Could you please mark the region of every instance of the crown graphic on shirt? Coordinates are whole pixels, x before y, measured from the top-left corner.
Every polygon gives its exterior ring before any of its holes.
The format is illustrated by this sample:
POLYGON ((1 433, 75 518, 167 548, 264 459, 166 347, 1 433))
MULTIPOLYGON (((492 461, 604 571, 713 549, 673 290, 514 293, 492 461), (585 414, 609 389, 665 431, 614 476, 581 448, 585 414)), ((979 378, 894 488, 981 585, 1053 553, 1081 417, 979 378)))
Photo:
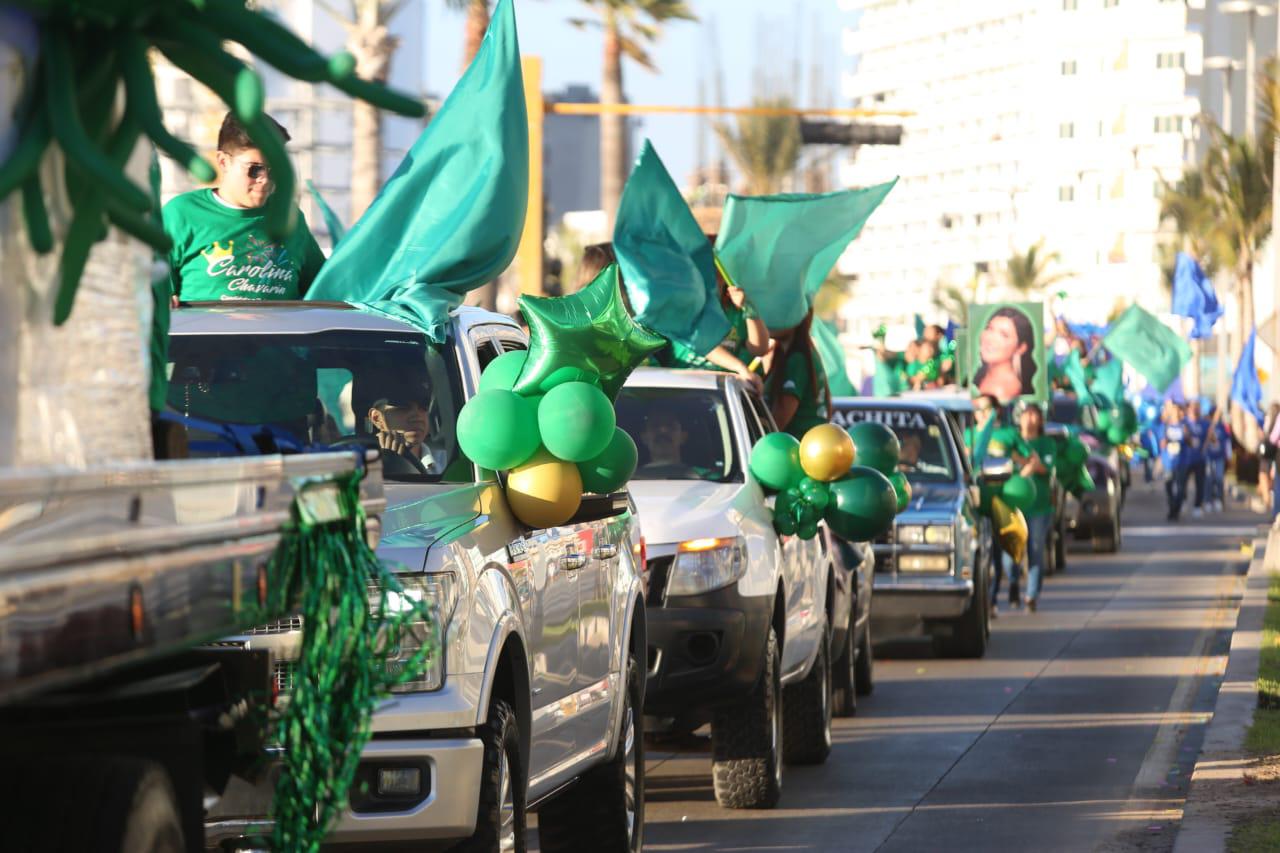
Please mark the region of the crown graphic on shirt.
POLYGON ((222 242, 215 242, 207 249, 202 252, 202 256, 211 261, 221 258, 234 256, 234 239, 228 242, 224 248, 222 242))

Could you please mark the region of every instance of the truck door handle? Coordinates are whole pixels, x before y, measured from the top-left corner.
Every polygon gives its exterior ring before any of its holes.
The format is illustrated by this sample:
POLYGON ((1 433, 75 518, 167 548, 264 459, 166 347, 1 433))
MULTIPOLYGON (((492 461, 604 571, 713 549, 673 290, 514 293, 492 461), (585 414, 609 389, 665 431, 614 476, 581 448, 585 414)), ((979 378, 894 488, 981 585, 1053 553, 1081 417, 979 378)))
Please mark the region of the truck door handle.
POLYGON ((617 556, 618 548, 616 544, 609 543, 597 546, 594 550, 593 554, 596 559, 601 560, 607 560, 612 559, 617 556))
POLYGON ((572 553, 566 553, 560 560, 560 565, 562 569, 569 570, 576 570, 585 566, 587 561, 586 557, 580 554, 572 553))

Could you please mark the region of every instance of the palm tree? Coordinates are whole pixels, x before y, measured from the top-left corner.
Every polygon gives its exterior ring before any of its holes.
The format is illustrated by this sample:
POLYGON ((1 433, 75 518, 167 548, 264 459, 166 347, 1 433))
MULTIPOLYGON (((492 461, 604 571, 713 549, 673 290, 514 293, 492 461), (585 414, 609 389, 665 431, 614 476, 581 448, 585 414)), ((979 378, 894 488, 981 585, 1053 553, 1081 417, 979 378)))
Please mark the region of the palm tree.
MULTIPOLYGON (((594 20, 570 19, 575 26, 597 26, 604 32, 601 104, 606 106, 623 104, 622 54, 651 71, 657 70, 646 48, 660 36, 661 24, 671 19, 698 20, 685 0, 581 0, 598 15, 594 20)), ((625 120, 620 113, 603 112, 600 117, 601 175, 601 205, 608 218, 608 228, 612 229, 627 170, 624 134, 625 120)))
MULTIPOLYGON (((793 116, 742 115, 737 118, 736 132, 721 122, 715 125, 715 132, 741 173, 744 192, 754 195, 765 195, 780 192, 783 188, 783 182, 794 172, 800 156, 801 142, 799 119, 793 116)), ((793 105, 789 97, 753 99, 753 107, 790 109, 793 105)))
POLYGON ((1056 283, 1072 277, 1074 273, 1065 271, 1049 272, 1049 267, 1053 264, 1062 262, 1059 252, 1044 253, 1044 239, 1033 244, 1024 252, 1015 251, 1011 254, 1006 266, 1006 285, 1021 297, 1031 296, 1056 283))
POLYGON ((464 11, 466 15, 464 46, 460 69, 464 72, 477 54, 490 22, 490 0, 446 0, 447 7, 455 11, 464 11))
POLYGON ((968 305, 972 300, 972 293, 966 293, 965 289, 959 286, 944 283, 940 281, 936 285, 931 301, 934 307, 943 313, 958 325, 963 326, 967 320, 968 305))

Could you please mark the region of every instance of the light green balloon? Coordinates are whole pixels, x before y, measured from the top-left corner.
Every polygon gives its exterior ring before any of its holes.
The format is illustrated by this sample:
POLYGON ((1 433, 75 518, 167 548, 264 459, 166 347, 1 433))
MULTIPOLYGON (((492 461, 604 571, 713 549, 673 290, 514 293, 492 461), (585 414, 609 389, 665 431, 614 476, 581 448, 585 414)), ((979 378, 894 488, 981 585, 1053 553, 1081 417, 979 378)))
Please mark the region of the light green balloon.
POLYGON ((537 409, 537 423, 543 445, 557 458, 570 462, 584 462, 601 454, 614 438, 616 418, 612 402, 598 387, 584 382, 572 381, 554 387, 545 394, 537 409))
POLYGON ((480 391, 493 390, 511 391, 525 364, 528 352, 521 350, 506 353, 493 360, 483 371, 478 387, 480 391))
POLYGON ((458 442, 466 456, 481 467, 496 470, 507 470, 522 464, 532 456, 541 443, 536 412, 527 400, 510 391, 494 389, 480 392, 463 406, 457 421, 458 442))
POLYGON ((749 463, 750 474, 764 487, 781 492, 785 491, 798 485, 805 475, 800 463, 799 442, 794 436, 784 432, 776 432, 765 435, 757 441, 751 452, 749 463))

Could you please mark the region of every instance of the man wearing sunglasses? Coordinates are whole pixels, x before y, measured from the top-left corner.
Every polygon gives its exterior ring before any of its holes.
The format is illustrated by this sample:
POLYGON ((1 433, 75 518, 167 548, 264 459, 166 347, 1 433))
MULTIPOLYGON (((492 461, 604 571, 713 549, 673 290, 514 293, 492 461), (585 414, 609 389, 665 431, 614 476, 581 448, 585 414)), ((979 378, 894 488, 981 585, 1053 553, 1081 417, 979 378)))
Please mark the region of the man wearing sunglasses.
MULTIPOLYGON (((185 301, 242 299, 265 300, 301 299, 325 259, 299 211, 297 229, 281 242, 273 239, 266 233, 263 208, 275 188, 264 156, 231 112, 224 118, 218 136, 218 185, 178 195, 163 207, 163 224, 174 245, 170 253, 172 296, 185 301)), ((268 117, 284 142, 290 140, 287 130, 268 117)))

